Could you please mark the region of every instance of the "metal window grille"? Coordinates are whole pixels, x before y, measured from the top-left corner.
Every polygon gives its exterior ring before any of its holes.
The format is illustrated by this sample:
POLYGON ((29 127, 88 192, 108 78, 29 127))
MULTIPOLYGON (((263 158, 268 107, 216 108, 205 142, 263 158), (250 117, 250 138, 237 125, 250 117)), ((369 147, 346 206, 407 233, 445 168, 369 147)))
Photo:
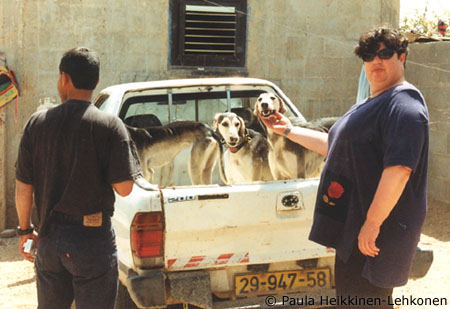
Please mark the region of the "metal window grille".
POLYGON ((214 0, 215 5, 199 0, 171 0, 171 64, 175 66, 220 67, 245 67, 246 20, 247 0, 214 0))
POLYGON ((206 53, 217 54, 234 54, 236 43, 236 12, 234 7, 218 7, 206 6, 186 5, 185 14, 184 52, 190 54, 202 54, 206 53))

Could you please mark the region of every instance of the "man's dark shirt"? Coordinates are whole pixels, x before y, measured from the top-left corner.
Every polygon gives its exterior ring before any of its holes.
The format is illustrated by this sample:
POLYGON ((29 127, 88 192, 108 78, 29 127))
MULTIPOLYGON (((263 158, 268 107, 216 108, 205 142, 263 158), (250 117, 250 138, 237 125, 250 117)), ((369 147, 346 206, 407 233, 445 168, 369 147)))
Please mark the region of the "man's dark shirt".
POLYGON ((84 215, 96 213, 100 211, 108 215, 113 215, 115 197, 111 185, 120 182, 133 179, 140 172, 140 168, 134 147, 122 122, 116 117, 99 110, 89 102, 73 100, 69 100, 61 105, 47 111, 37 112, 31 116, 25 127, 19 150, 16 169, 16 178, 24 183, 33 185, 36 205, 40 222, 41 234, 52 211, 56 211, 72 215, 84 215))
POLYGON ((341 117, 331 129, 328 138, 329 145, 327 158, 320 181, 313 224, 309 239, 323 245, 335 248, 338 256, 342 261, 346 262, 357 243, 357 238, 377 189, 383 170, 391 166, 405 166, 410 168, 412 172, 399 201, 381 227, 376 243, 381 252, 374 258, 367 257, 362 275, 376 286, 389 288, 406 284, 426 213, 427 170, 429 138, 428 113, 425 101, 419 90, 410 84, 404 84, 392 88, 375 97, 354 105, 345 115, 341 117))

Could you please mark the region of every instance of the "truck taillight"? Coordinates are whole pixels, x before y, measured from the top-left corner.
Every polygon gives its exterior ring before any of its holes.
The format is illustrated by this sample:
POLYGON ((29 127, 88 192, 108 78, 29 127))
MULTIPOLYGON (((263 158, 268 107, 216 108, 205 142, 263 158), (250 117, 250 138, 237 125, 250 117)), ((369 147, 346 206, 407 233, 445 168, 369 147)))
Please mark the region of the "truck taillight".
POLYGON ((162 258, 163 254, 163 231, 162 212, 150 212, 148 213, 137 213, 134 218, 131 227, 131 247, 134 257, 140 260, 151 258, 162 258))

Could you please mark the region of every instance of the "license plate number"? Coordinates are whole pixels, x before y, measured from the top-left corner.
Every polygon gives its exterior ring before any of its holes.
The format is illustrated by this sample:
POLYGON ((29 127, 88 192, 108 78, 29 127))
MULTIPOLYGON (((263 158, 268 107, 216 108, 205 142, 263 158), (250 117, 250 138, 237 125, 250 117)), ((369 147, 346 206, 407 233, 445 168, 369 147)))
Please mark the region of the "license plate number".
POLYGON ((331 278, 330 271, 327 267, 322 269, 316 269, 292 271, 287 271, 263 273, 236 275, 235 278, 235 294, 239 297, 260 294, 267 294, 279 292, 290 292, 323 288, 331 288, 331 278))

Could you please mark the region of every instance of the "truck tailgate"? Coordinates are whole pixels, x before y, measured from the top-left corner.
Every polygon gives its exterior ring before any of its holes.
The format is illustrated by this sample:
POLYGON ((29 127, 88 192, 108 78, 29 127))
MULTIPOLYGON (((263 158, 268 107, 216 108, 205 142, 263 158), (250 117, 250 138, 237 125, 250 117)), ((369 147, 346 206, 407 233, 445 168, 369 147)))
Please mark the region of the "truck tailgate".
POLYGON ((256 183, 230 186, 215 186, 179 187, 162 189, 163 203, 165 218, 165 265, 169 271, 198 269, 245 264, 256 264, 295 260, 329 255, 324 248, 306 239, 312 222, 318 179, 307 179, 256 183))

